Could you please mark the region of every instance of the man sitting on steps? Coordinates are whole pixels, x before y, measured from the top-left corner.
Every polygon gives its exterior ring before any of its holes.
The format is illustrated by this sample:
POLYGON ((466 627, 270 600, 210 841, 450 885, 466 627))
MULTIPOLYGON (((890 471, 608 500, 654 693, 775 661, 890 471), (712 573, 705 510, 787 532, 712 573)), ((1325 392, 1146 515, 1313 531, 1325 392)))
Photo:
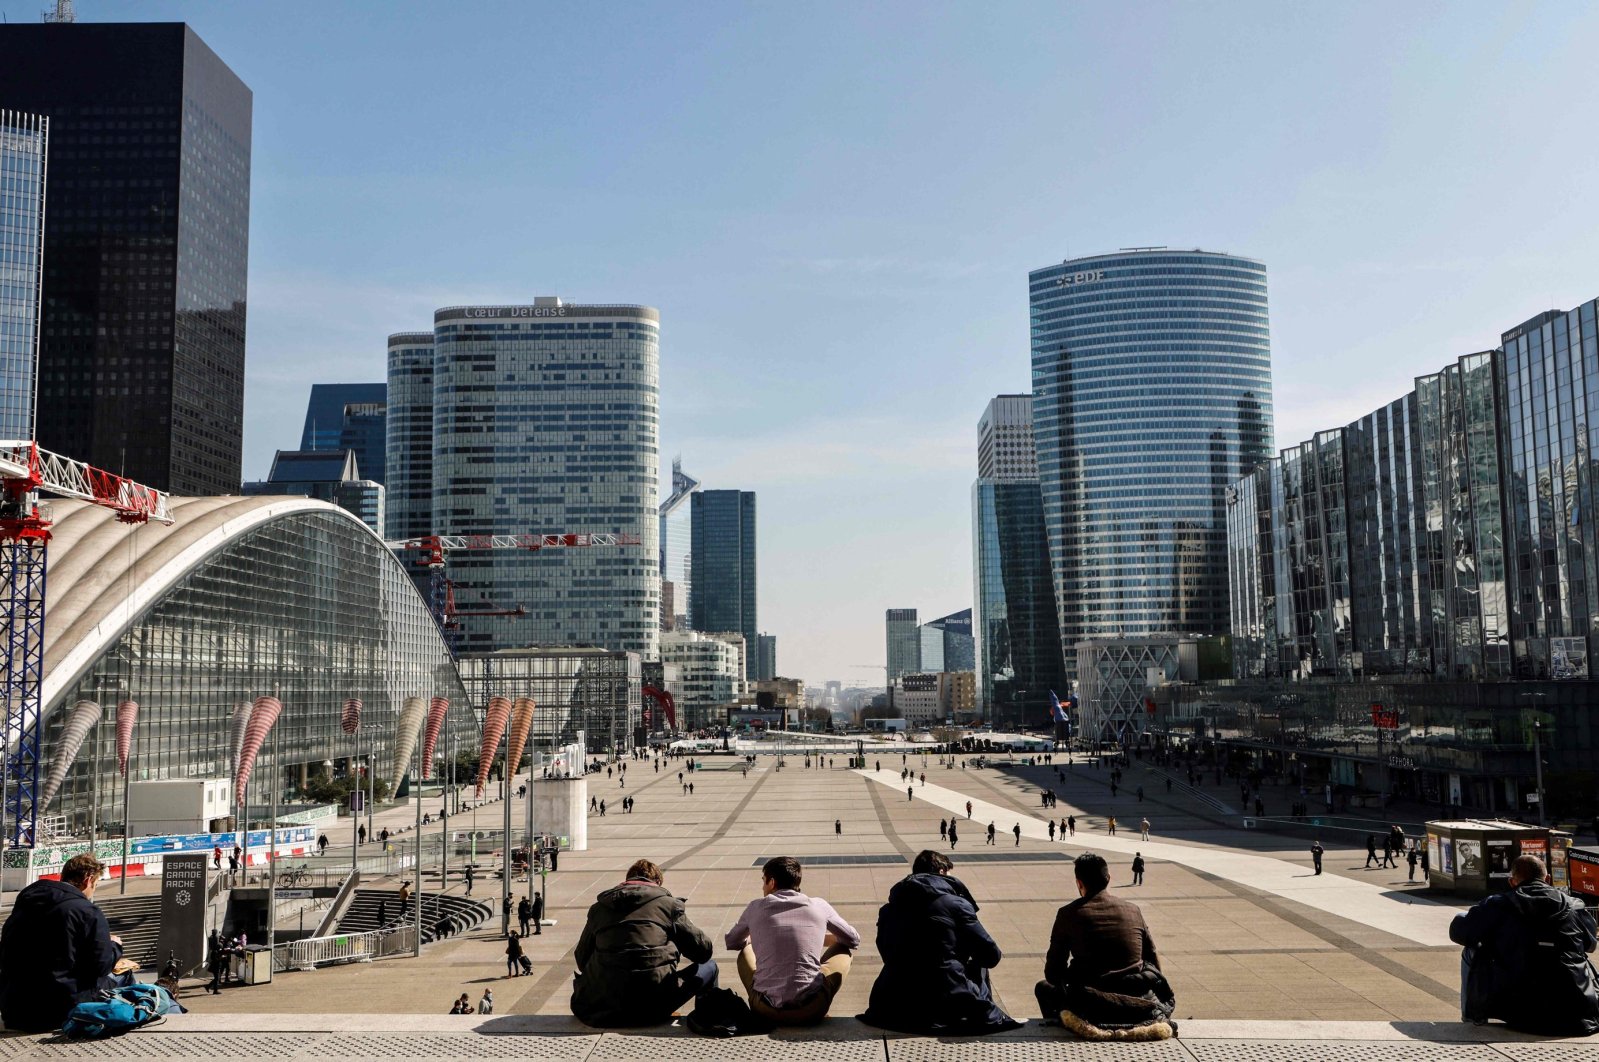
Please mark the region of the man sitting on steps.
POLYGON ((853 951, 860 946, 860 935, 827 901, 801 893, 802 867, 793 857, 776 857, 762 867, 762 897, 751 902, 727 934, 726 946, 739 951, 737 966, 754 1014, 778 1025, 809 1025, 824 1019, 849 970, 853 951))

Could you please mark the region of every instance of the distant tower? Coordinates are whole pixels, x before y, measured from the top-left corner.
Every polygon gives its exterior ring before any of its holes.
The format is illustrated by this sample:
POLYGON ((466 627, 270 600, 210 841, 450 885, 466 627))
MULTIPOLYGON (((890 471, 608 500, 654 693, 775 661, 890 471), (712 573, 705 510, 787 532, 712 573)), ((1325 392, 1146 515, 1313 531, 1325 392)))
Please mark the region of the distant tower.
POLYGON ((46 23, 75 23, 75 13, 73 0, 55 0, 54 10, 47 10, 42 13, 42 21, 46 23))

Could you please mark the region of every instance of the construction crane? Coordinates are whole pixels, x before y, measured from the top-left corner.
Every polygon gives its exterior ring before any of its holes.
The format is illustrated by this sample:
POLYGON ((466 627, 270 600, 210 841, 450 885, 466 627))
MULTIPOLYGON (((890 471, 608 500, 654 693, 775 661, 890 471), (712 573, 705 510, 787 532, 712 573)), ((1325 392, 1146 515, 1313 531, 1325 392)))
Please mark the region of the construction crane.
POLYGON ((454 597, 455 583, 446 576, 446 554, 453 551, 470 550, 515 549, 534 551, 556 548, 639 545, 642 541, 635 535, 608 533, 560 533, 556 534, 489 535, 435 535, 388 542, 388 547, 395 552, 415 551, 423 554, 422 561, 430 570, 429 601, 430 610, 453 656, 457 649, 461 616, 518 616, 526 614, 526 607, 519 605, 511 609, 461 610, 457 608, 454 597))
POLYGON ((172 524, 166 494, 136 482, 39 448, 35 440, 0 442, 0 592, 0 638, 4 639, 5 657, 0 706, 4 713, 5 773, 0 779, 11 845, 32 847, 36 837, 40 761, 46 570, 51 518, 37 500, 40 493, 90 502, 113 510, 120 522, 137 525, 152 520, 172 524))

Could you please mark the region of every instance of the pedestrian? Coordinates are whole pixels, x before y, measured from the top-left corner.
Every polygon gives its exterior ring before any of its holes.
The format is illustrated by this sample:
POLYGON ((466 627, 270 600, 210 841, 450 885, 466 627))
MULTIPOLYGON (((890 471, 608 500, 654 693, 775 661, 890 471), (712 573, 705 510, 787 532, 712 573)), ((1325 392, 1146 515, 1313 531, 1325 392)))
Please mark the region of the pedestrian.
POLYGON ((477 1006, 477 1014, 491 1015, 494 1011, 494 1003, 490 988, 485 988, 482 996, 477 1006))
POLYGON ((1384 846, 1384 853, 1382 867, 1387 868, 1397 867, 1394 850, 1395 846, 1391 835, 1385 839, 1384 846))
POLYGON ((1324 849, 1319 840, 1315 840, 1311 847, 1311 853, 1313 861, 1315 875, 1321 875, 1323 871, 1323 861, 1324 849))
POLYGON ((470 896, 472 892, 475 879, 475 865, 470 863, 466 865, 464 876, 465 886, 465 895, 470 896))
POLYGON ((951 820, 948 830, 948 841, 952 851, 956 846, 958 838, 957 831, 957 827, 955 822, 951 820))
POLYGON ((244 865, 244 856, 243 849, 236 843, 232 849, 233 864, 235 869, 241 869, 244 865))
POLYGON ((1058 829, 1058 835, 1061 840, 1064 841, 1067 835, 1067 820, 1063 817, 1060 821, 1058 829))
POLYGON ((920 774, 920 779, 921 785, 925 787, 926 783, 926 777, 925 772, 920 774))
POLYGON ((324 833, 319 835, 318 844, 319 854, 324 854, 329 844, 329 840, 326 834, 324 833))
POLYGON ((992 821, 988 824, 986 832, 986 844, 990 846, 995 845, 996 831, 994 823, 992 821))
POLYGON ((947 838, 949 827, 949 823, 946 819, 942 818, 940 820, 940 837, 942 841, 947 838))
POLYGON ((387 923, 387 905, 386 898, 380 898, 377 911, 377 928, 382 929, 387 923))
POLYGON ((1147 816, 1142 818, 1140 825, 1141 837, 1144 841, 1149 841, 1150 824, 1147 816))
POLYGON ((519 934, 513 931, 509 934, 507 946, 505 950, 508 971, 507 978, 521 975, 520 962, 523 953, 519 934))
POLYGON ((219 844, 213 847, 213 869, 220 870, 222 850, 219 844))
POLYGON ((914 794, 913 788, 909 787, 907 789, 907 797, 908 801, 912 801, 914 794))
POLYGON ((1116 820, 1114 816, 1108 817, 1107 824, 1108 834, 1112 836, 1116 835, 1116 820))
POLYGON ((1074 815, 1069 815, 1066 820, 1069 835, 1075 837, 1075 832, 1076 821, 1074 815))
POLYGON ((972 802, 968 800, 965 805, 966 815, 968 820, 972 819, 973 806, 972 802))
POLYGON ((693 795, 695 790, 695 785, 693 782, 689 782, 688 785, 689 795, 693 795))
POLYGON ((1376 840, 1375 835, 1368 834, 1366 841, 1367 856, 1365 868, 1370 869, 1374 862, 1380 866, 1376 851, 1376 840))
POLYGON ((1143 878, 1145 870, 1145 862, 1140 853, 1135 852, 1135 857, 1132 862, 1131 869, 1134 886, 1140 886, 1143 884, 1143 878))
MULTIPOLYGON (((227 949, 219 931, 213 928, 208 941, 206 967, 212 975, 206 990, 213 994, 220 994, 223 974, 227 966, 227 949)), ((220 861, 220 847, 215 857, 220 861)))
POLYGON ((1021 828, 1019 822, 1013 826, 1013 832, 1015 839, 1015 846, 1019 847, 1021 835, 1021 828))
POLYGON ((1406 859, 1408 866, 1408 871, 1407 880, 1414 881, 1419 859, 1417 847, 1413 845, 1409 849, 1406 855, 1406 859))
POLYGON ((512 902, 508 892, 502 899, 502 912, 503 924, 506 926, 508 934, 510 930, 512 902))
POLYGON ((1056 828, 1054 820, 1050 819, 1047 824, 1048 837, 1051 842, 1055 841, 1056 832, 1056 828))
POLYGON ((842 831, 841 823, 841 819, 835 818, 835 835, 841 835, 842 831))
POLYGON ((606 801, 602 799, 599 803, 599 813, 602 817, 606 814, 607 806, 606 801))
POLYGON ((545 903, 541 892, 535 892, 532 904, 532 917, 534 929, 534 935, 540 935, 542 931, 542 923, 544 915, 545 903))
POLYGON ((407 880, 402 882, 399 892, 399 902, 402 910, 406 910, 411 893, 410 882, 407 880))
POLYGON ((518 922, 521 935, 524 939, 529 934, 532 915, 532 905, 530 899, 525 896, 518 903, 517 908, 518 922))

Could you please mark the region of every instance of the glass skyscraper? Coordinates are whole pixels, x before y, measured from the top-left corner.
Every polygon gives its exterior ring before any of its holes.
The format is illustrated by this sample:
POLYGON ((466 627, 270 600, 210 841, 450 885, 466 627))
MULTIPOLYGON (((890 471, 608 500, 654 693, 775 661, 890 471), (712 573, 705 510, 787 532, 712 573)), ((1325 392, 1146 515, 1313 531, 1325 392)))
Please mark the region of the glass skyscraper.
POLYGON ((387 349, 388 376, 387 391, 385 484, 386 490, 385 536, 390 540, 403 540, 433 534, 433 474, 434 336, 432 332, 408 332, 389 335, 387 349))
POLYGON ((252 102, 250 90, 185 24, 0 24, 0 106, 49 117, 50 152, 36 433, 42 446, 180 495, 217 495, 238 491, 241 473, 252 102))
POLYGON ((976 652, 978 711, 999 727, 1040 726, 1049 723, 1050 691, 1055 691, 1064 699, 1068 693, 1039 482, 1035 480, 1006 481, 981 478, 973 486, 975 601, 972 618, 976 652))
POLYGON ((756 493, 736 490, 701 490, 691 494, 691 556, 692 584, 689 597, 690 622, 693 630, 743 634, 746 648, 746 678, 752 679, 756 676, 757 618, 757 580, 756 493))
POLYGON ((48 129, 48 121, 44 117, 0 109, 0 440, 33 439, 39 329, 48 129))
POLYGON ((662 629, 689 629, 692 625, 688 614, 692 580, 692 539, 691 516, 688 505, 690 496, 701 487, 701 482, 683 471, 680 459, 673 459, 671 493, 660 505, 658 514, 660 570, 663 590, 661 623, 662 629))
MULTIPOLYGON (((480 652, 532 645, 591 645, 656 657, 660 584, 657 546, 658 434, 658 312, 642 306, 569 304, 543 296, 530 305, 451 307, 435 312, 431 376, 431 526, 425 534, 486 534, 614 533, 632 537, 637 544, 580 548, 461 550, 449 554, 448 571, 459 603, 528 609, 525 617, 461 616, 460 650, 480 652)), ((403 437, 418 445, 414 408, 422 399, 395 386, 423 356, 423 345, 402 335, 390 338, 390 454, 403 437)), ((407 501, 392 526, 421 522, 407 491, 418 477, 419 455, 403 471, 407 501)), ((388 474, 394 480, 403 470, 391 458, 388 474)))
POLYGON ((386 400, 387 386, 384 382, 358 384, 312 384, 300 446, 301 451, 351 450, 355 453, 361 478, 381 484, 385 483, 386 461, 386 400))
POLYGON ((1271 372, 1265 265, 1229 254, 1147 247, 1068 261, 1029 273, 1035 438, 1042 502, 1066 666, 1075 672, 1074 644, 1090 636, 1226 632, 1229 621, 1224 496, 1228 486, 1272 453, 1271 372))
POLYGON ((913 608, 886 609, 885 615, 887 682, 920 670, 920 637, 918 629, 918 610, 913 608))

